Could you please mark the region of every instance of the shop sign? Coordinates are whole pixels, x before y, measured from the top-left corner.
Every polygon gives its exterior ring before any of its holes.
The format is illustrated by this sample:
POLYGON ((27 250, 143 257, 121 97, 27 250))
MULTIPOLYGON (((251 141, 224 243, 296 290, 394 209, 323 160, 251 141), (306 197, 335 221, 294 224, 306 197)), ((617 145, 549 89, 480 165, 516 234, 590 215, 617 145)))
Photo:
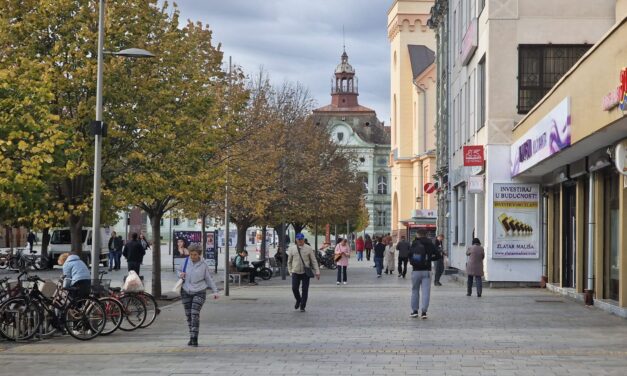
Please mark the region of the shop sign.
POLYGON ((433 218, 437 218, 437 212, 434 210, 419 209, 415 209, 413 212, 413 216, 414 218, 418 217, 433 218))
POLYGON ((473 18, 462 40, 461 55, 462 65, 467 65, 477 48, 478 44, 477 18, 473 18))
POLYGON ((470 146, 463 146, 463 158, 464 166, 483 166, 484 162, 484 149, 483 145, 474 145, 470 146))
POLYGON ((571 128, 570 105, 570 97, 566 97, 541 120, 522 136, 520 139, 513 143, 510 149, 510 167, 511 177, 521 173, 549 157, 557 153, 571 145, 571 128))
POLYGON ((620 84, 621 92, 620 97, 619 108, 623 111, 627 110, 627 68, 623 68, 621 71, 620 78, 621 86, 620 84))
POLYGON ((540 195, 539 184, 495 183, 493 187, 493 225, 492 258, 523 259, 538 259, 540 254, 539 229, 539 211, 540 195))
POLYGON ((468 179, 468 193, 474 194, 483 193, 484 191, 484 177, 482 176, 470 176, 468 179))
POLYGON ((614 154, 615 165, 619 173, 627 176, 627 138, 617 144, 615 148, 615 156, 614 154))

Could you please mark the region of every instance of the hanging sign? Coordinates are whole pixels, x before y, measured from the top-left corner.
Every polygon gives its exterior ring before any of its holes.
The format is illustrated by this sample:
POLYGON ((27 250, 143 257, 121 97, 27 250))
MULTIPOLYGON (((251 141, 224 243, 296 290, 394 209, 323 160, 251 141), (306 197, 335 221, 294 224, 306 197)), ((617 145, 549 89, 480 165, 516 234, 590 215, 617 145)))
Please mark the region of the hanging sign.
POLYGON ((614 158, 616 167, 619 173, 627 176, 627 138, 617 144, 615 148, 614 158))
POLYGON ((483 166, 484 162, 484 149, 483 145, 473 145, 469 146, 463 146, 463 158, 464 166, 483 166))

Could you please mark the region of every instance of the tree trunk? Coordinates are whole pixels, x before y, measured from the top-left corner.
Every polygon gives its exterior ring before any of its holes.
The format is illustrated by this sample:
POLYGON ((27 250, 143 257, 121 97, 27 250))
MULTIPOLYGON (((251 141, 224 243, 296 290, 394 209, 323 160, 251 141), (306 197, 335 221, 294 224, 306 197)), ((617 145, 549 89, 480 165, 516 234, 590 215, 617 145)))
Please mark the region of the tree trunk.
POLYGON ((152 229, 153 238, 152 255, 152 295, 156 297, 157 299, 161 297, 162 293, 161 286, 161 247, 160 222, 163 214, 150 214, 150 218, 152 229))
MULTIPOLYGON (((82 250, 83 242, 82 233, 85 216, 84 214, 76 216, 77 215, 70 215, 68 219, 68 224, 70 229, 71 239, 71 251, 79 254, 81 259, 86 262, 89 258, 89 252, 87 251, 83 253, 83 248, 82 250)), ((93 231, 99 231, 99 229, 93 229, 93 231)), ((97 246, 97 245, 92 244, 92 247, 97 246)), ((94 260, 94 262, 98 262, 100 260, 94 260)))
POLYGON ((249 227, 248 222, 244 223, 237 223, 236 221, 237 233, 237 240, 236 249, 238 253, 246 249, 246 232, 249 227))
POLYGON ((265 260, 267 258, 266 255, 266 250, 267 252, 266 245, 266 231, 267 227, 268 226, 264 225, 262 227, 262 236, 261 243, 260 256, 261 260, 265 260))
MULTIPOLYGON (((41 255, 42 259, 43 259, 47 258, 48 254, 48 248, 50 241, 50 239, 49 228, 45 228, 42 230, 41 249, 41 255)), ((50 267, 52 265, 46 265, 46 268, 50 267)))
POLYGON ((302 233, 302 231, 306 226, 306 224, 295 222, 291 224, 292 225, 294 229, 295 233, 302 233))

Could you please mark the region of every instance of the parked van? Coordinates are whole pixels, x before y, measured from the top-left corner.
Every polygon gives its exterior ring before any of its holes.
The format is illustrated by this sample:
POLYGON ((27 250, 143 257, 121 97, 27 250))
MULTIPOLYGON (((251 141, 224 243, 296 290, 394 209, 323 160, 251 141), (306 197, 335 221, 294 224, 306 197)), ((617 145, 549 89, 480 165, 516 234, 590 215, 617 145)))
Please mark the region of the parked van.
MULTIPOLYGON (((64 253, 69 253, 71 250, 71 233, 69 228, 58 228, 52 230, 52 233, 48 250, 49 259, 53 266, 57 264, 58 257, 64 253)), ((112 231, 109 227, 100 228, 100 261, 105 268, 108 264, 108 244, 112 231)), ((92 229, 84 227, 81 232, 82 234, 81 244, 82 242, 82 252, 89 254, 88 263, 91 263, 92 229)))

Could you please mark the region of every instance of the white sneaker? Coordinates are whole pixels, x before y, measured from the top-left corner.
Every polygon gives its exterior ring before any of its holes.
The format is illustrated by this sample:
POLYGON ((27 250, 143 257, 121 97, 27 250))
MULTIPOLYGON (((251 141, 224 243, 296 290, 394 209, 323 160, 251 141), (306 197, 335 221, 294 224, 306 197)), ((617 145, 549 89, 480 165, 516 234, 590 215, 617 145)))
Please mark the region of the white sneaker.
POLYGON ((344 285, 348 284, 346 283, 348 282, 343 282, 344 285))
POLYGON ((336 282, 336 283, 339 287, 340 283, 340 282, 336 282))

